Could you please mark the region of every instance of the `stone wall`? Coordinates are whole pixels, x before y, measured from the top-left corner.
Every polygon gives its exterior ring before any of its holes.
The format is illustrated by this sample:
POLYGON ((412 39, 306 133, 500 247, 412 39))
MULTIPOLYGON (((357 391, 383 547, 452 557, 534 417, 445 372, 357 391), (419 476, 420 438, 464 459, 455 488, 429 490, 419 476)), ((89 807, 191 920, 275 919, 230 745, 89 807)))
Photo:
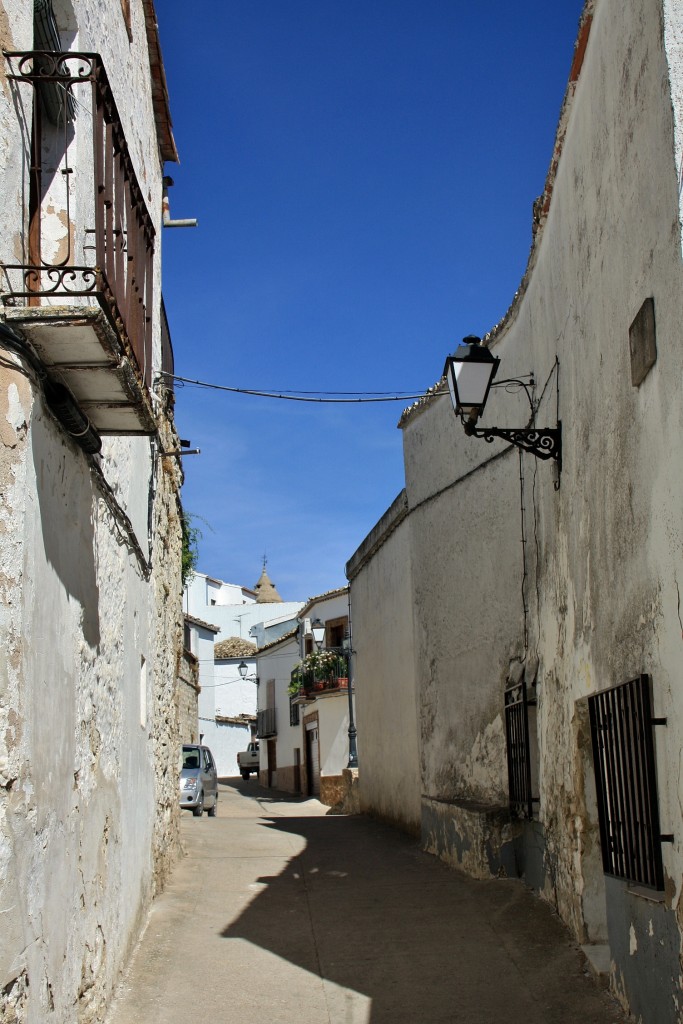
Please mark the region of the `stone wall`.
POLYGON ((179 725, 179 735, 182 743, 198 743, 198 700, 199 678, 199 665, 197 660, 191 652, 183 649, 179 662, 177 690, 179 725))
MULTIPOLYGON (((161 392, 152 397, 158 431, 157 437, 106 437, 100 456, 87 456, 64 431, 45 405, 33 363, 3 346, 0 373, 0 644, 5 652, 0 671, 0 1020, 65 1024, 102 1021, 106 1003, 143 925, 151 899, 163 883, 178 848, 177 775, 180 743, 175 679, 181 634, 179 467, 158 452, 179 447, 172 420, 172 396, 161 392)), ((96 0, 78 4, 77 45, 103 54, 125 122, 132 155, 156 228, 160 229, 161 171, 152 108, 143 5, 132 3, 133 33, 129 42, 118 4, 105 14, 96 0)), ((27 194, 29 95, 16 105, 3 60, 0 68, 0 262, 16 262, 26 254, 26 211, 19 200, 27 194)), ((28 0, 1 0, 0 35, 7 49, 32 49, 32 3, 28 0)), ((160 366, 160 254, 156 253, 154 367, 160 366)), ((80 115, 74 161, 89 149, 88 118, 80 115)), ((68 26, 76 23, 69 0, 56 0, 55 8, 68 26)))

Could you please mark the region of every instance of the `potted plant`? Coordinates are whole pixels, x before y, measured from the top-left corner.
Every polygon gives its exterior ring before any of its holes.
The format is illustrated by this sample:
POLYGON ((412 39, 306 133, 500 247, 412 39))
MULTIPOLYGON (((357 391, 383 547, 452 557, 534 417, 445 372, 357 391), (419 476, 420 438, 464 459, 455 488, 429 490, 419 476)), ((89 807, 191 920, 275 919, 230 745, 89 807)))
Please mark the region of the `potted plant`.
POLYGON ((290 679, 290 683, 288 687, 288 694, 291 698, 297 696, 304 690, 304 685, 302 667, 301 663, 297 663, 292 670, 290 679))

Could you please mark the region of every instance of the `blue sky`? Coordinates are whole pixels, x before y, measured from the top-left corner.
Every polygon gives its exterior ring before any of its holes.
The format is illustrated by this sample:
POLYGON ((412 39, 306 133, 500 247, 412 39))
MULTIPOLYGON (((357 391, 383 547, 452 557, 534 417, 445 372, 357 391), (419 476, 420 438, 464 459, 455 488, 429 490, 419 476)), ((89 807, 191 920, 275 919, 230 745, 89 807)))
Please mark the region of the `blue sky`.
MULTIPOLYGON (((182 0, 156 0, 180 166, 172 166, 171 217, 198 217, 199 228, 163 231, 164 289, 178 375, 247 389, 422 393, 438 379, 447 353, 468 333, 483 334, 502 318, 522 277, 530 246, 532 202, 543 190, 582 5, 581 0, 513 4, 499 0, 195 0, 190 12, 182 0)), ((199 569, 230 582, 253 586, 266 553, 269 573, 285 600, 303 599, 343 584, 345 563, 403 487, 402 442, 396 425, 404 405, 307 405, 183 387, 177 389, 176 418, 180 433, 203 453, 185 459, 184 503, 201 531, 199 569)))

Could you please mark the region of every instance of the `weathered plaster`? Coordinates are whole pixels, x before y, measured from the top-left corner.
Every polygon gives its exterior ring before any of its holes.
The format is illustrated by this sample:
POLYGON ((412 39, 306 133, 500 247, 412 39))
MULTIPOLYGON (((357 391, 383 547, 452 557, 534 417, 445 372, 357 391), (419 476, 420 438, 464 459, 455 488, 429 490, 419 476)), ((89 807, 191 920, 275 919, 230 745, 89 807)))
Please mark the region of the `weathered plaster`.
MULTIPOLYGON (((178 849, 177 779, 179 738, 176 674, 181 644, 180 531, 179 508, 180 469, 156 452, 179 447, 172 420, 172 398, 162 390, 153 397, 159 438, 108 438, 102 458, 89 459, 61 429, 43 403, 39 386, 22 360, 5 348, 0 361, 0 647, 0 841, 0 1018, 13 1024, 89 1024, 103 1019, 106 1003, 142 927, 152 896, 163 884, 178 849)), ((161 168, 154 122, 142 5, 133 5, 136 30, 131 44, 122 23, 115 31, 96 0, 78 4, 78 26, 69 0, 54 0, 65 42, 103 54, 138 173, 145 177, 152 218, 160 229, 161 168)), ((5 243, 0 258, 6 264, 25 254, 31 90, 7 84, 3 59, 0 80, 0 234, 5 243)), ((11 50, 31 49, 33 4, 28 0, 1 0, 0 41, 11 50)), ((92 145, 85 105, 79 114, 68 158, 75 168, 88 167, 92 145)), ((84 245, 83 233, 69 236, 57 185, 52 202, 55 252, 84 245)), ((160 253, 156 249, 153 366, 160 366, 160 253)), ((92 222, 89 196, 74 187, 72 216, 79 226, 92 222)))
MULTIPOLYGON (((679 469, 682 427, 680 323, 683 319, 680 200, 683 76, 683 4, 678 0, 597 0, 586 5, 546 187, 535 209, 534 244, 524 279, 506 317, 487 336, 508 378, 533 370, 539 427, 562 421, 563 461, 559 490, 554 490, 552 468, 525 455, 520 463, 516 452, 464 436, 447 400, 431 392, 402 417, 410 542, 410 580, 414 609, 414 674, 419 713, 424 843, 441 856, 475 874, 497 869, 512 848, 517 868, 534 881, 583 943, 610 943, 613 987, 646 1024, 680 1019, 683 835, 683 691, 681 687, 683 550, 683 481, 679 469), (602 870, 587 703, 589 695, 642 674, 652 676, 655 717, 668 719, 655 733, 660 823, 675 841, 661 845, 667 888, 645 920, 625 885, 605 878, 602 870), (513 662, 538 664, 536 724, 529 741, 539 749, 538 818, 508 840, 495 814, 507 801, 507 780, 500 731, 504 683, 513 662), (654 301, 657 359, 636 386, 632 383, 629 329, 646 298, 654 301), (522 548, 519 508, 524 507, 527 544, 522 548)), ((490 397, 485 421, 501 425, 523 423, 524 401, 498 391, 490 397)), ((391 679, 378 673, 373 680, 379 700, 391 694, 391 679)), ((385 616, 393 614, 394 594, 380 586, 385 616)))

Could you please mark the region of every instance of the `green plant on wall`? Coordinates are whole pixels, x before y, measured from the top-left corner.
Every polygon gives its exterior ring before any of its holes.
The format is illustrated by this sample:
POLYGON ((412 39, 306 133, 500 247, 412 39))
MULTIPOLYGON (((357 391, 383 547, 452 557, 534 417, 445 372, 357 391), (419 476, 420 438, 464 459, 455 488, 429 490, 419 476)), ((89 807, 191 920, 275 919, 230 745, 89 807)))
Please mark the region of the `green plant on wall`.
POLYGON ((291 674, 290 683, 288 689, 288 693, 290 697, 298 695, 303 685, 303 676, 301 663, 297 663, 294 667, 291 674))
POLYGON ((194 574, 199 557, 198 542, 202 535, 200 529, 193 524, 193 516, 185 510, 181 510, 182 546, 181 579, 183 589, 194 574))

